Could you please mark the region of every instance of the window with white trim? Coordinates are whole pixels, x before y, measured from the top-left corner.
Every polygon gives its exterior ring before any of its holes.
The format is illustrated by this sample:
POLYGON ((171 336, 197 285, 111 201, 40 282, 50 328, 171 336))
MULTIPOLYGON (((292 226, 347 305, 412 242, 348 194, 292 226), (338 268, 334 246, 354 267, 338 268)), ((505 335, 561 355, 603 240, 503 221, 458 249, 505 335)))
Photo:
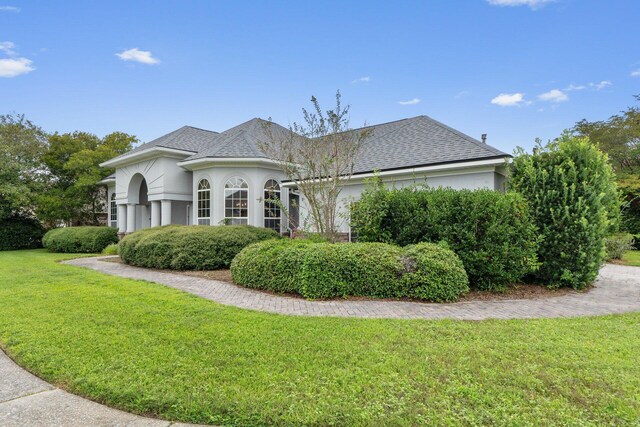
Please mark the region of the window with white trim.
POLYGON ((272 229, 279 233, 281 230, 281 207, 280 203, 281 197, 280 185, 276 180, 270 179, 265 183, 264 190, 264 227, 272 229))
POLYGON ((116 194, 112 192, 110 202, 110 226, 113 227, 117 228, 118 227, 117 220, 118 214, 118 210, 115 198, 116 198, 116 194))
POLYGON ((225 184, 224 194, 225 202, 225 223, 231 225, 244 225, 248 224, 248 185, 246 181, 239 177, 231 177, 225 184))
POLYGON ((205 179, 201 179, 198 185, 197 196, 197 211, 198 225, 210 225, 211 221, 211 187, 209 181, 205 179))

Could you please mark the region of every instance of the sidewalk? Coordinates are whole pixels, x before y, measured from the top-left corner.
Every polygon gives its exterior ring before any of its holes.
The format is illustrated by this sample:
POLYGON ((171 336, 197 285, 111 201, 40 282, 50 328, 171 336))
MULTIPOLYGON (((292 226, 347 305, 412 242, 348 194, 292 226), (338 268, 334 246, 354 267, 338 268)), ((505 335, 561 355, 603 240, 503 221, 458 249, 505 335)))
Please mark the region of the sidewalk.
POLYGON ((111 408, 66 392, 47 383, 23 369, 13 362, 4 352, 0 351, 0 426, 7 427, 45 427, 57 426, 64 427, 87 426, 150 427, 189 426, 189 424, 182 424, 142 417, 111 408))

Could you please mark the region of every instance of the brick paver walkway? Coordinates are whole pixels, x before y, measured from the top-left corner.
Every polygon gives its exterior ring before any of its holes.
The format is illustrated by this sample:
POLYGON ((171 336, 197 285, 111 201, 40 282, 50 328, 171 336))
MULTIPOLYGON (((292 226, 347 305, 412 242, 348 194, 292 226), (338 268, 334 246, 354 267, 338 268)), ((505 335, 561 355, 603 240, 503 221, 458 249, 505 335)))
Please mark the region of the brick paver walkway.
POLYGON ((155 282, 224 304, 249 309, 288 315, 378 318, 460 319, 469 320, 527 318, 543 318, 588 316, 640 311, 640 267, 631 267, 608 264, 603 267, 593 289, 585 293, 574 292, 562 296, 537 299, 482 301, 473 301, 442 304, 396 301, 361 301, 345 300, 315 301, 274 295, 238 286, 225 282, 134 267, 123 264, 103 261, 98 257, 71 260, 64 263, 88 268, 112 275, 155 282))

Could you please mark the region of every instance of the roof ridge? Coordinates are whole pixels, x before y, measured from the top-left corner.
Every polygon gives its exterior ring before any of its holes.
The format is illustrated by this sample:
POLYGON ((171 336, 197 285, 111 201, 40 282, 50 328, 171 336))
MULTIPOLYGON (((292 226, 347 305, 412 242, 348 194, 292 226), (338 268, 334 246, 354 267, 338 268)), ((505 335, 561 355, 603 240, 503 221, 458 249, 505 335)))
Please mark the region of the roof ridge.
POLYGON ((400 119, 390 121, 377 124, 367 125, 362 127, 350 129, 353 130, 361 130, 369 128, 387 125, 399 122, 411 120, 422 116, 415 116, 415 117, 400 119))
POLYGON ((190 128, 193 129, 207 132, 217 134, 221 133, 216 131, 215 131, 197 127, 189 125, 185 125, 178 129, 178 130, 186 128, 190 128))
POLYGON ((496 154, 508 154, 501 151, 468 135, 453 128, 429 116, 424 115, 423 115, 417 117, 424 117, 443 129, 451 131, 457 135, 462 137, 468 141, 473 143, 478 146, 482 148, 488 149, 496 154))

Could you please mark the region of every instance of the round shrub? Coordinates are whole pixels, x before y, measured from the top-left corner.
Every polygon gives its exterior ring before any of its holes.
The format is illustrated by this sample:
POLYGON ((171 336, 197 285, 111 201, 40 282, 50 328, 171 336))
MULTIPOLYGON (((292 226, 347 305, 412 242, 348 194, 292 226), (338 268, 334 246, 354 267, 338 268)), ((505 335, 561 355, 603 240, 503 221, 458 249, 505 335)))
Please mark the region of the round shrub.
POLYGON ((51 252, 76 253, 100 253, 109 245, 118 242, 117 229, 111 227, 101 226, 82 226, 80 227, 72 227, 60 228, 51 230, 45 234, 42 240, 43 246, 51 252))
POLYGON ((451 251, 438 245, 424 244, 406 249, 393 245, 380 243, 316 243, 303 240, 285 240, 258 243, 248 246, 237 255, 231 265, 231 272, 234 282, 249 287, 277 292, 296 293, 308 298, 325 298, 355 296, 364 296, 385 298, 408 297, 434 301, 452 301, 468 290, 468 280, 460 259, 451 251))
POLYGON ((244 248, 253 243, 268 239, 275 239, 279 237, 277 233, 272 230, 248 226, 192 226, 170 225, 166 226, 143 229, 125 237, 119 244, 119 253, 124 263, 143 267, 163 269, 186 270, 212 270, 228 267, 235 256, 244 248))
POLYGON ((403 283, 405 287, 405 293, 410 297, 438 302, 456 301, 460 295, 469 291, 467 274, 459 257, 452 251, 434 243, 421 243, 416 245, 412 245, 405 248, 406 265, 407 271, 403 276, 403 283))
POLYGON ((38 220, 34 218, 25 217, 16 215, 0 220, 0 251, 22 249, 27 249, 38 248, 42 246, 42 238, 45 232, 44 228, 38 220))

